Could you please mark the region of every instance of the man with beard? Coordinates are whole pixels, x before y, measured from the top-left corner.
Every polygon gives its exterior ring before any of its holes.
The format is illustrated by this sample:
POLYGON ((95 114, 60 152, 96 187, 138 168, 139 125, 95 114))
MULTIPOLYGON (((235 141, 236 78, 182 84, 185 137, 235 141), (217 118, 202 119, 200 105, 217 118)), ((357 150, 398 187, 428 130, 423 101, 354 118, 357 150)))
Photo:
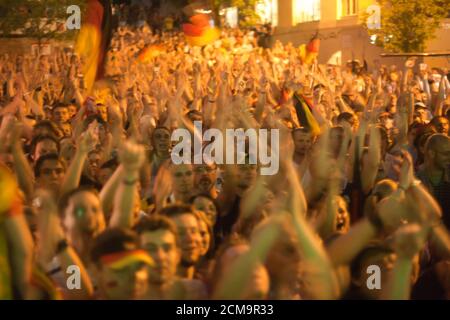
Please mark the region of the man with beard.
POLYGON ((205 163, 194 165, 194 186, 198 194, 209 195, 211 198, 216 199, 218 194, 215 183, 217 178, 217 165, 214 163, 209 165, 205 163))
POLYGON ((151 257, 155 264, 149 268, 148 283, 148 289, 144 299, 158 300, 163 299, 201 299, 207 297, 203 283, 198 280, 179 279, 177 275, 177 268, 180 262, 182 253, 177 243, 178 239, 177 227, 169 218, 158 215, 155 215, 141 219, 135 228, 138 232, 140 245, 151 257))
POLYGON ((181 251, 181 258, 180 263, 178 266, 177 275, 183 278, 192 279, 195 272, 195 266, 201 257, 200 252, 200 246, 201 238, 200 236, 198 219, 190 206, 184 205, 172 205, 174 206, 169 206, 161 210, 160 214, 168 217, 173 221, 176 226, 178 235, 178 245, 181 251))

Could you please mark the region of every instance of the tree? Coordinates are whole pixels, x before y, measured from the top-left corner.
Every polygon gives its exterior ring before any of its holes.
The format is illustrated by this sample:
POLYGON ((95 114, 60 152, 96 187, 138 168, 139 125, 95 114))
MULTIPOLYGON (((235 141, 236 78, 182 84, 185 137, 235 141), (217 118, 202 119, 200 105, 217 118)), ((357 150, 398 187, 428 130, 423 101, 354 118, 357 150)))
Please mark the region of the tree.
POLYGON ((72 39, 76 36, 77 30, 67 30, 65 27, 66 22, 70 15, 67 11, 67 8, 72 5, 78 5, 82 11, 85 1, 83 0, 0 0, 0 36, 7 37, 14 36, 36 38, 40 44, 43 39, 72 39))
MULTIPOLYGON (((450 3, 446 0, 378 0, 381 10, 381 29, 368 30, 370 36, 376 35, 376 44, 392 52, 423 52, 427 41, 435 37, 435 32, 443 18, 448 16, 450 8, 450 3)), ((366 18, 370 15, 365 15, 366 18)))
POLYGON ((260 23, 260 18, 256 11, 256 6, 261 0, 211 0, 214 13, 218 18, 218 14, 221 9, 227 7, 235 7, 238 9, 239 21, 239 27, 250 27, 260 23))

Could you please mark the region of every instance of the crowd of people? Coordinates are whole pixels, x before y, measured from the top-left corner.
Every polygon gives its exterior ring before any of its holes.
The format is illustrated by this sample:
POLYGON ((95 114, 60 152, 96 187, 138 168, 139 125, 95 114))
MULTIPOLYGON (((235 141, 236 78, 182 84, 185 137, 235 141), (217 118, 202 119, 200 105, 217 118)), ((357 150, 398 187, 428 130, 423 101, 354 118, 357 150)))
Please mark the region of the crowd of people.
POLYGON ((153 32, 152 27, 121 24, 113 36, 106 60, 105 79, 89 91, 83 78, 83 60, 71 48, 55 49, 48 55, 9 54, 0 56, 0 299, 450 299, 450 142, 449 138, 450 92, 448 70, 432 68, 408 59, 403 70, 394 66, 374 65, 369 68, 353 61, 343 66, 303 63, 296 46, 277 42, 262 49, 254 32, 224 28, 220 39, 204 47, 189 47, 181 32, 153 32), (260 175, 261 164, 173 163, 171 156, 174 129, 185 128, 194 134, 193 121, 201 121, 203 129, 215 128, 221 131, 231 128, 279 130, 279 171, 274 175, 260 175), (298 116, 296 95, 301 95, 310 104, 314 125, 298 116), (139 61, 138 54, 152 43, 160 48, 150 61, 139 61))

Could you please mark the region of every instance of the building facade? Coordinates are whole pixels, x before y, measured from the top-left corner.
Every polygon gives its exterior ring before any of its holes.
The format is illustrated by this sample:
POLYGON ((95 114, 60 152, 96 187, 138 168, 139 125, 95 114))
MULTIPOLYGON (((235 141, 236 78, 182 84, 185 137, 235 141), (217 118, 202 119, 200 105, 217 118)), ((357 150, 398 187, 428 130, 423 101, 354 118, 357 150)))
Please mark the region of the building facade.
MULTIPOLYGON (((276 6, 278 15, 275 24, 275 39, 282 41, 283 43, 290 42, 297 46, 308 41, 318 29, 321 40, 321 44, 319 56, 319 63, 330 63, 340 64, 352 59, 366 60, 370 67, 374 65, 377 60, 383 64, 403 64, 404 58, 383 58, 379 55, 384 52, 383 49, 372 44, 368 34, 362 24, 361 15, 368 11, 373 12, 377 10, 376 1, 372 0, 278 0, 276 6)), ((436 38, 428 42, 427 47, 427 52, 437 52, 450 51, 450 19, 446 19, 441 24, 441 28, 437 31, 436 38)), ((434 58, 426 58, 422 61, 432 66, 450 67, 450 57, 438 57, 434 58)), ((380 22, 376 12, 371 17, 371 23, 375 25, 380 22)))

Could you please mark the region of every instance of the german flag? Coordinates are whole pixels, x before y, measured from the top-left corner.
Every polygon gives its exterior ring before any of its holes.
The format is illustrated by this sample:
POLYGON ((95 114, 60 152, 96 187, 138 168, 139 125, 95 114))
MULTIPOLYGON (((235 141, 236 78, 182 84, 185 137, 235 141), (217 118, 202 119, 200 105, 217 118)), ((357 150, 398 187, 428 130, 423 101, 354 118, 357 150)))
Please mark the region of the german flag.
POLYGON ((84 60, 83 72, 86 86, 90 92, 95 81, 103 78, 104 74, 104 62, 111 38, 112 29, 112 10, 110 0, 87 0, 87 6, 82 25, 76 43, 76 51, 84 60))
POLYGON ((209 21, 209 15, 200 13, 199 14, 195 14, 189 18, 189 23, 185 23, 182 25, 182 29, 185 35, 187 43, 193 46, 204 46, 209 44, 215 41, 220 37, 220 33, 218 29, 210 26, 209 21))
POLYGON ((299 48, 299 54, 302 61, 306 64, 312 64, 317 57, 319 52, 320 46, 320 40, 318 37, 318 33, 316 33, 311 40, 310 40, 308 44, 302 44, 299 48))
POLYGON ((312 113, 312 109, 313 107, 311 102, 302 94, 297 92, 298 93, 294 93, 293 98, 294 105, 300 125, 310 130, 315 136, 320 134, 320 127, 317 121, 312 113))

